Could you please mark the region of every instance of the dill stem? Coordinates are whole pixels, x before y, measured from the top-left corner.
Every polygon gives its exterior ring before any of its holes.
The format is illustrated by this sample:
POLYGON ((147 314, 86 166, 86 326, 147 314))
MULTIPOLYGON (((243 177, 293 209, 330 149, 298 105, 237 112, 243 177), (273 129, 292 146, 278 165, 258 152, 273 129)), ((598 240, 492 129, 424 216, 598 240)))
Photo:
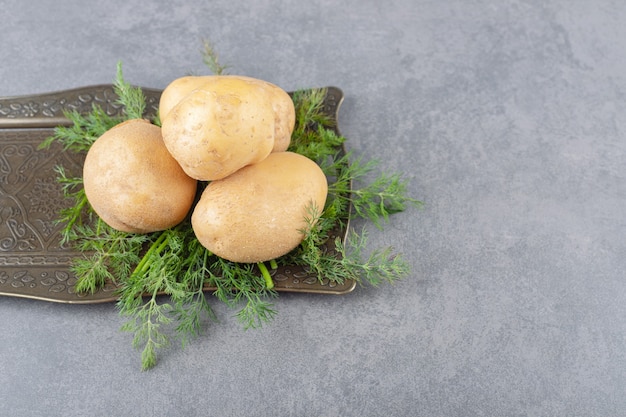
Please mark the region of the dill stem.
POLYGON ((64 230, 68 232, 64 234, 62 242, 63 243, 69 242, 69 231, 71 231, 74 225, 79 222, 79 218, 80 214, 85 206, 87 206, 88 201, 85 197, 78 202, 75 209, 76 214, 69 218, 64 228, 64 230))
POLYGON ((149 266, 149 260, 151 256, 155 253, 159 253, 165 248, 168 243, 168 237, 166 232, 162 232, 159 236, 151 246, 138 264, 130 276, 133 276, 145 273, 149 266))
POLYGON ((96 236, 99 237, 101 233, 101 229, 103 220, 100 219, 102 218, 98 218, 96 226, 96 236))
POLYGON ((274 270, 278 268, 277 260, 273 259, 269 261, 270 263, 270 268, 274 270))
POLYGON ((270 274, 266 266, 263 262, 258 262, 257 265, 265 281, 267 289, 272 289, 274 286, 274 284, 270 274))

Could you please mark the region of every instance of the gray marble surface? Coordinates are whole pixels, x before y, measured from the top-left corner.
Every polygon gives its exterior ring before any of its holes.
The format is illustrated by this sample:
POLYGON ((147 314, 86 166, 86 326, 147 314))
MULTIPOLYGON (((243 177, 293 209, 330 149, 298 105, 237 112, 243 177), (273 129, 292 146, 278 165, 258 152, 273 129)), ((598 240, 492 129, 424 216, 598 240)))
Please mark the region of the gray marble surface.
POLYGON ((200 38, 211 38, 231 71, 271 81, 286 89, 330 85, 340 86, 347 96, 340 112, 340 127, 352 152, 381 160, 383 170, 406 173, 412 194, 426 202, 425 208, 396 215, 382 232, 358 220, 353 227, 369 229, 371 248, 392 245, 411 262, 412 275, 394 286, 362 287, 345 296, 285 295, 276 300, 277 319, 263 329, 244 331, 233 317, 234 310, 211 301, 220 319, 184 349, 174 346, 161 354, 157 368, 143 373, 114 305, 75 306, 12 298, 0 298, 0 416, 626 416, 626 20, 626 4, 616 0, 451 0, 253 1, 40 1, 0 0, 0 96, 22 95, 111 82, 118 61, 122 61, 128 82, 161 89, 178 76, 205 71, 200 58, 200 38))

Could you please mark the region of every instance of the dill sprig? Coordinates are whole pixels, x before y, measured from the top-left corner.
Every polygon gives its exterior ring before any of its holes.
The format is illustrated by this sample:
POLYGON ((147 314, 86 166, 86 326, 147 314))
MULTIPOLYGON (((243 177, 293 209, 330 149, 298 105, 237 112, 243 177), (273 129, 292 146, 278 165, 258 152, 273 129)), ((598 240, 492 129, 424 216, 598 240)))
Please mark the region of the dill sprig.
POLYGON ((294 103, 296 115, 296 121, 293 136, 297 143, 300 137, 311 131, 315 131, 317 126, 328 128, 334 127, 335 123, 334 119, 324 111, 324 105, 327 94, 327 88, 316 88, 308 90, 300 90, 293 92, 292 97, 294 103))
POLYGON ((225 65, 220 62, 219 55, 215 49, 211 41, 207 39, 202 39, 202 46, 201 53, 203 62, 208 69, 215 75, 226 75, 226 70, 230 67, 227 65, 225 65))
POLYGON ((408 180, 397 173, 392 174, 380 173, 370 182, 360 187, 354 187, 358 182, 367 180, 380 164, 379 160, 372 160, 364 162, 362 157, 349 160, 352 155, 348 154, 332 163, 342 168, 333 170, 338 174, 335 181, 329 185, 329 193, 336 198, 350 203, 353 208, 353 215, 370 221, 376 225, 379 229, 383 229, 383 223, 388 221, 391 214, 405 211, 409 205, 418 208, 423 206, 423 202, 408 196, 408 180))
MULTIPOLYGON (((86 255, 73 261, 72 270, 77 278, 76 291, 93 293, 110 281, 118 286, 116 305, 125 322, 120 329, 133 334, 132 345, 141 351, 141 367, 145 370, 156 365, 159 351, 176 339, 184 346, 204 329, 206 322, 217 319, 206 298, 209 292, 218 300, 237 310, 235 316, 245 329, 262 327, 278 314, 271 300, 278 296, 265 263, 251 264, 234 263, 212 254, 197 241, 188 218, 177 226, 164 231, 140 235, 116 231, 101 220, 92 209, 82 187, 82 178, 70 174, 61 165, 55 169, 64 194, 72 203, 60 213, 62 243, 73 246, 86 255)), ((296 90, 292 95, 296 112, 296 123, 289 150, 305 155, 319 164, 329 178, 329 193, 325 207, 310 207, 303 243, 288 255, 268 262, 273 270, 280 264, 301 265, 320 279, 340 283, 350 280, 373 285, 399 280, 409 273, 408 264, 390 248, 375 249, 368 252, 367 231, 347 233, 345 240, 337 236, 336 230, 345 232, 350 216, 366 218, 379 227, 393 214, 410 206, 419 206, 420 202, 408 196, 406 180, 397 175, 381 175, 361 189, 353 189, 353 184, 365 182, 377 166, 375 162, 365 162, 344 151, 345 138, 338 133, 333 118, 323 110, 327 89, 296 90)), ((59 141, 64 150, 84 154, 99 136, 123 120, 144 117, 146 105, 142 90, 123 81, 122 64, 118 63, 114 87, 123 116, 111 116, 95 105, 88 114, 66 113, 72 125, 55 129, 54 134, 43 143, 42 148, 59 141)), ((205 40, 202 59, 213 73, 222 74, 225 70, 211 44, 205 40)))
POLYGON ((64 111, 64 117, 68 119, 70 123, 68 126, 57 126, 54 130, 53 135, 45 139, 39 146, 40 149, 48 149, 55 142, 61 143, 64 151, 70 151, 78 153, 87 152, 93 142, 105 132, 120 122, 119 118, 109 115, 99 106, 94 104, 90 112, 86 114, 82 114, 75 110, 69 111, 64 111))
POLYGON ((118 97, 116 103, 122 106, 126 116, 125 119, 138 119, 143 117, 146 107, 146 100, 141 88, 132 86, 124 80, 122 68, 122 63, 118 61, 115 81, 113 85, 114 91, 118 97))
POLYGON ((133 347, 142 350, 141 359, 143 370, 149 369, 156 364, 158 350, 170 344, 170 330, 180 339, 183 346, 188 342, 189 338, 200 333, 205 319, 214 318, 214 314, 209 305, 203 292, 204 282, 203 270, 196 265, 204 251, 196 252, 189 252, 186 247, 194 241, 190 228, 182 224, 174 228, 153 234, 153 239, 144 255, 134 263, 135 267, 122 282, 117 305, 121 315, 127 319, 121 330, 133 333, 133 347), (169 299, 161 302, 161 295, 168 295, 169 299), (175 324, 174 329, 169 328, 175 324))
POLYGON ((349 232, 345 243, 341 238, 334 238, 334 251, 329 251, 324 246, 320 246, 317 239, 317 231, 313 231, 306 237, 298 251, 290 257, 290 261, 297 265, 305 266, 309 272, 317 276, 319 280, 327 280, 340 284, 352 280, 360 284, 365 284, 376 286, 383 282, 393 283, 406 277, 410 271, 410 266, 401 255, 393 253, 393 248, 389 247, 373 249, 369 254, 365 253, 368 247, 368 236, 366 228, 357 234, 353 229, 349 232))
POLYGON ((209 276, 208 283, 216 288, 213 293, 217 299, 232 307, 243 304, 243 308, 237 312, 236 317, 245 329, 252 328, 257 328, 270 321, 277 313, 269 299, 278 295, 274 290, 267 287, 264 279, 259 272, 255 272, 255 264, 238 264, 215 256, 213 263, 207 272, 209 276))

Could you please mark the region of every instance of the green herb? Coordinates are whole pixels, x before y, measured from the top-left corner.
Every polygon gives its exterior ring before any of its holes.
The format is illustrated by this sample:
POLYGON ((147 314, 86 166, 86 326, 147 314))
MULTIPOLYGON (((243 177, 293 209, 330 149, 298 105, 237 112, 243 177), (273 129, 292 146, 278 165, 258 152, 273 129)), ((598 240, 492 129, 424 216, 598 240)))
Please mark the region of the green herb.
POLYGON ((335 182, 329 185, 329 193, 339 199, 349 201, 354 209, 354 216, 363 218, 372 221, 379 229, 383 227, 382 223, 388 221, 391 214, 404 211, 409 205, 418 208, 422 207, 422 202, 407 195, 408 181, 399 174, 391 174, 381 173, 370 183, 360 188, 351 189, 351 185, 356 181, 368 178, 375 170, 379 163, 376 159, 364 163, 362 158, 350 159, 352 155, 347 155, 333 163, 341 168, 336 170, 338 176, 335 182))
POLYGON ((133 346, 142 349, 142 369, 148 369, 156 364, 156 351, 169 344, 168 330, 170 325, 175 324, 173 330, 184 346, 189 338, 200 333, 205 319, 215 317, 203 292, 205 278, 207 251, 197 245, 189 226, 181 223, 178 227, 154 234, 149 247, 134 269, 122 282, 117 305, 121 315, 129 319, 122 327, 122 330, 134 333, 133 346), (160 295, 168 295, 169 299, 161 303, 160 295))
POLYGON ((90 113, 84 115, 75 110, 73 111, 65 111, 64 115, 70 122, 70 126, 59 126, 55 128, 53 135, 45 139, 38 147, 42 149, 50 147, 54 141, 62 144, 64 151, 70 151, 78 153, 87 152, 93 142, 105 132, 112 127, 119 123, 122 120, 110 116, 99 106, 93 105, 90 113))
POLYGON ((122 106, 126 115, 125 119, 138 119, 143 117, 146 106, 146 100, 141 88, 133 87, 123 79, 122 63, 118 61, 116 77, 114 85, 114 90, 118 98, 116 103, 122 106))
MULTIPOLYGON (((188 219, 175 228, 143 235, 119 232, 106 225, 92 210, 82 187, 82 178, 69 176, 63 167, 57 167, 58 178, 65 196, 72 201, 72 205, 60 213, 62 241, 84 252, 85 256, 74 261, 72 268, 77 277, 76 291, 93 293, 110 281, 118 286, 117 309, 126 320, 121 330, 133 333, 133 346, 141 351, 141 369, 149 369, 157 363, 157 353, 175 338, 184 346, 205 327, 206 322, 217 319, 207 300, 207 293, 212 292, 216 299, 238 310, 236 316, 244 328, 257 328, 272 320, 277 313, 271 301, 277 295, 266 263, 250 264, 234 263, 218 257, 206 250, 196 239, 188 219)), ((273 271, 280 265, 301 265, 320 279, 341 283, 349 280, 376 285, 382 282, 393 282, 406 276, 410 271, 407 263, 390 248, 376 249, 365 255, 368 233, 351 231, 345 241, 338 237, 336 231, 345 231, 350 216, 371 220, 378 228, 393 214, 410 206, 419 206, 420 202, 407 196, 407 183, 398 175, 380 175, 367 186, 353 190, 353 185, 364 181, 374 173, 376 162, 363 162, 342 150, 345 139, 336 132, 332 117, 324 112, 325 89, 296 90, 292 96, 296 111, 296 124, 289 149, 315 160, 331 179, 326 207, 310 207, 303 243, 288 255, 267 262, 273 271)), ((125 115, 113 118, 95 105, 89 114, 67 113, 72 126, 56 128, 53 136, 42 143, 42 148, 58 141, 66 151, 85 153, 94 141, 107 130, 126 119, 144 117, 146 105, 141 89, 133 87, 124 81, 121 64, 118 64, 114 88, 125 115)), ((222 74, 226 68, 219 63, 211 44, 204 41, 204 61, 215 74, 222 74)))
POLYGON ((203 47, 201 51, 203 62, 213 74, 218 75, 225 75, 227 70, 228 66, 220 63, 219 56, 214 47, 212 43, 208 39, 203 39, 202 42, 203 47))

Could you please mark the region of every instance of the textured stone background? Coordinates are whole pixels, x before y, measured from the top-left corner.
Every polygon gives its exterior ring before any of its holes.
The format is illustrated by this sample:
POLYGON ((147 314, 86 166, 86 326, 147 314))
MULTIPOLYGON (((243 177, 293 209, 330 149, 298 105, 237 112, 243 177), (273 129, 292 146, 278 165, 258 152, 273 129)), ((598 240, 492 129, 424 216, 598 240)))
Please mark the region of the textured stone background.
POLYGON ((229 308, 212 302, 220 320, 182 351, 176 346, 161 355, 158 367, 146 374, 139 371, 138 353, 130 347, 130 336, 118 331, 122 322, 113 305, 75 306, 8 298, 0 299, 0 403, 6 416, 587 416, 624 416, 626 410, 626 6, 622 1, 560 0, 469 0, 235 1, 42 1, 0 0, 3 33, 0 45, 0 96, 20 95, 111 82, 120 59, 128 82, 161 89, 177 76, 205 71, 200 58, 200 38, 210 38, 233 72, 270 80, 287 89, 336 84, 347 95, 340 113, 340 127, 354 153, 382 160, 381 169, 406 173, 412 194, 426 202, 425 209, 398 214, 382 232, 357 220, 352 226, 369 229, 371 248, 392 245, 412 263, 413 275, 394 286, 364 287, 347 296, 285 295, 276 300, 278 318, 260 331, 242 331, 229 308))

